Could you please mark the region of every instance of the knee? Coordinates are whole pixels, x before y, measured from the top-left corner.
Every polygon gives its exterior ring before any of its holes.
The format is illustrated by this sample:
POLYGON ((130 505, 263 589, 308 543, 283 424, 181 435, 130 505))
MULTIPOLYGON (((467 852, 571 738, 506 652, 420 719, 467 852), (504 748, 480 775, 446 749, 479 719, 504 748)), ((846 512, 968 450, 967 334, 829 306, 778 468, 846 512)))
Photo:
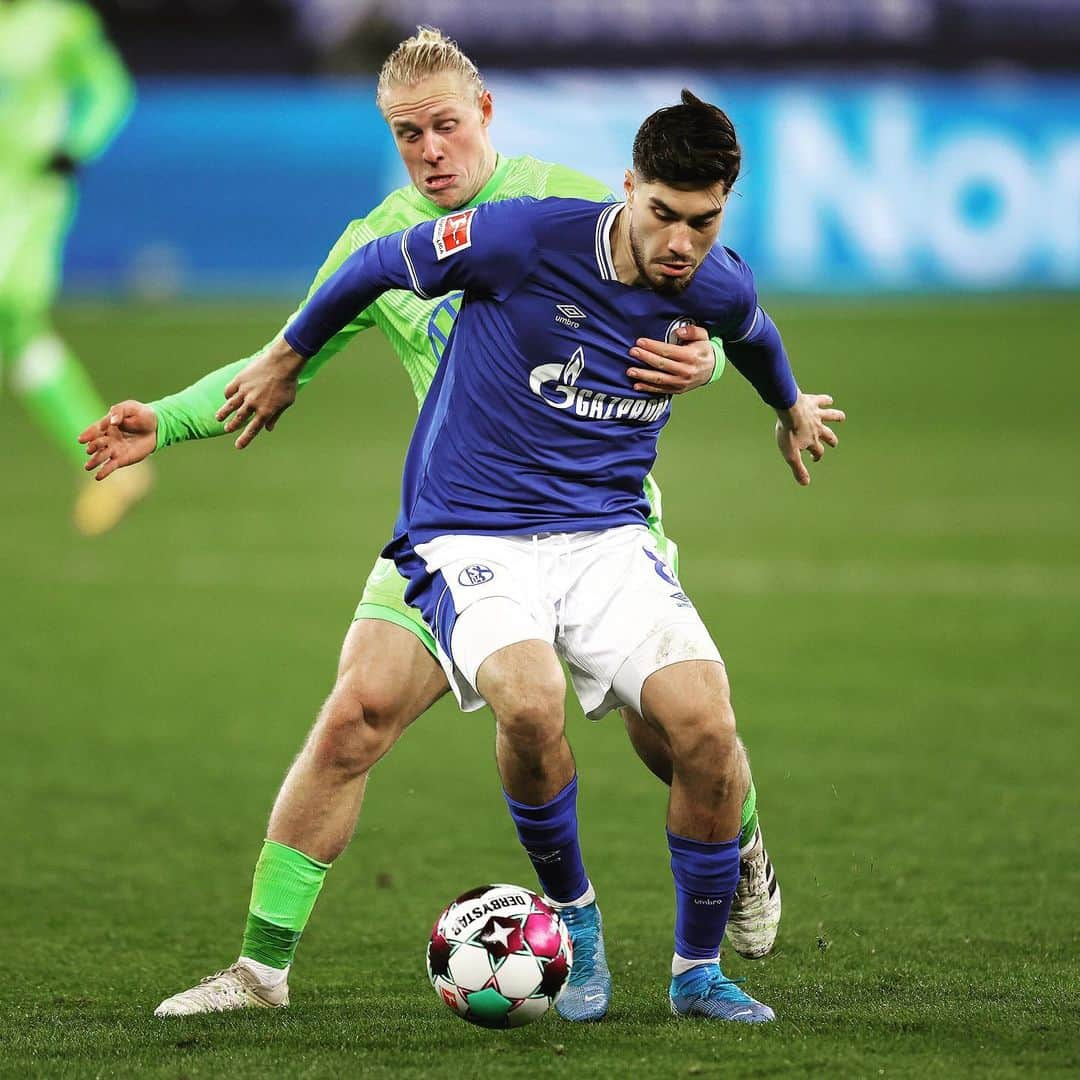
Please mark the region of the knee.
POLYGON ((500 732, 504 737, 518 742, 541 743, 562 737, 564 726, 565 683, 560 668, 553 672, 538 674, 503 696, 504 700, 496 712, 500 732))
POLYGON ((347 671, 342 673, 321 710, 309 741, 309 751, 318 767, 352 777, 360 776, 371 768, 393 745, 410 718, 404 715, 402 699, 390 688, 347 671))
POLYGON ((665 729, 670 742, 672 757, 677 768, 681 764, 708 765, 720 772, 728 772, 737 769, 744 753, 736 731, 736 720, 725 683, 709 694, 685 700, 674 714, 668 717, 665 729))
POLYGON ((530 639, 497 651, 483 661, 476 674, 476 689, 496 714, 499 739, 524 743, 543 744, 553 739, 561 739, 564 723, 565 680, 561 666, 552 648, 545 643, 530 639))
POLYGON ((672 738, 673 759, 677 763, 681 762, 708 763, 720 771, 726 772, 734 768, 738 760, 738 740, 735 733, 734 715, 729 712, 725 714, 707 713, 689 717, 678 735, 672 738))

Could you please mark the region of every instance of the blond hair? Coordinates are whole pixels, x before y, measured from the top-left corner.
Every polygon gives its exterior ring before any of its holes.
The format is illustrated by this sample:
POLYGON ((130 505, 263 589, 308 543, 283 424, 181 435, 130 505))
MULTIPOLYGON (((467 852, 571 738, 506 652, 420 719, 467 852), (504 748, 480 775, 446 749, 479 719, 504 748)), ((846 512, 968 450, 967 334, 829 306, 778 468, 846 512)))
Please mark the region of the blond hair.
POLYGON ((380 70, 376 95, 377 106, 382 110, 389 91, 396 86, 413 86, 425 79, 438 74, 447 73, 457 74, 474 91, 478 102, 485 89, 479 72, 475 65, 461 50, 456 42, 447 37, 436 27, 418 26, 416 34, 400 43, 389 56, 380 70))

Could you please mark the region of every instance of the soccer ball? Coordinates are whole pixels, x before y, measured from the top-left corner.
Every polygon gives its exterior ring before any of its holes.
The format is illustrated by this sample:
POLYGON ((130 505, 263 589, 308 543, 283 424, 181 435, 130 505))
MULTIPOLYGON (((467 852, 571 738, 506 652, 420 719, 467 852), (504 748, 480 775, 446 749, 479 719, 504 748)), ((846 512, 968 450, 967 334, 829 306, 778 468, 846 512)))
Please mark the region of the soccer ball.
POLYGON ((557 999, 565 987, 572 966, 572 944, 566 927, 556 911, 527 888, 500 884, 477 887, 453 900, 435 922, 427 950, 428 977, 443 1002, 459 1016, 472 1023, 491 1028, 519 1027, 540 1018, 557 999))

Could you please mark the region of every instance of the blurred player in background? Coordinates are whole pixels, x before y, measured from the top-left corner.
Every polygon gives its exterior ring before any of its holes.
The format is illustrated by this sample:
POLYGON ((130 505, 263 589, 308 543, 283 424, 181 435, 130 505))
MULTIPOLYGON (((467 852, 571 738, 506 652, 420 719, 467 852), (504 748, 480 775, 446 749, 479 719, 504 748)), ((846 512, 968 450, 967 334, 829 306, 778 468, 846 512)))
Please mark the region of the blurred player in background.
MULTIPOLYGON (((369 768, 390 748, 405 728, 450 689, 436 658, 435 642, 420 613, 404 601, 405 580, 382 558, 372 570, 342 651, 337 682, 278 796, 258 864, 240 962, 218 976, 163 1003, 158 1012, 171 1015, 287 1003, 287 972, 330 863, 343 851, 356 826, 369 768)), ((436 30, 424 29, 393 52, 380 74, 378 101, 413 183, 391 195, 367 217, 350 224, 317 275, 309 296, 355 251, 377 238, 464 207, 520 196, 569 196, 601 201, 612 198, 605 186, 569 169, 527 157, 501 158, 489 140, 492 100, 472 62, 436 30)), ((250 362, 243 359, 210 374, 188 389, 149 405, 123 401, 82 435, 100 478, 148 456, 153 450, 182 440, 220 435, 225 429, 218 418, 227 386, 250 362)), ((460 303, 460 294, 429 300, 396 290, 380 298, 342 330, 303 369, 304 384, 363 328, 380 327, 403 362, 421 406, 434 376, 460 303)), ((780 918, 780 894, 762 842, 751 783, 742 814, 742 878, 728 937, 742 955, 755 958, 770 951, 780 918)), ((591 886, 583 895, 549 897, 563 910, 576 946, 571 985, 556 1007, 562 1016, 576 1020, 599 1019, 607 1009, 610 987, 598 910, 591 886)), ((668 395, 701 386, 719 373, 724 358, 702 330, 679 331, 674 342, 649 342, 631 353, 639 365, 628 372, 627 386, 668 395)), ((670 784, 671 750, 653 728, 627 709, 624 715, 635 749, 650 768, 670 784)), ((659 492, 647 478, 651 528, 664 557, 674 566, 676 552, 661 527, 659 492)), ((539 846, 524 809, 510 805, 520 836, 530 853, 539 846)), ((577 784, 562 800, 574 802, 577 784)))
MULTIPOLYGON (((44 431, 74 462, 83 463, 74 437, 104 408, 84 368, 51 326, 49 313, 59 287, 63 246, 75 206, 74 172, 102 152, 124 123, 133 102, 133 85, 120 59, 102 33, 97 16, 88 6, 68 0, 0 0, 0 364, 10 372, 11 386, 44 431)), ((74 524, 87 536, 108 531, 150 486, 150 467, 146 465, 132 471, 114 491, 83 482, 74 507, 74 524)))

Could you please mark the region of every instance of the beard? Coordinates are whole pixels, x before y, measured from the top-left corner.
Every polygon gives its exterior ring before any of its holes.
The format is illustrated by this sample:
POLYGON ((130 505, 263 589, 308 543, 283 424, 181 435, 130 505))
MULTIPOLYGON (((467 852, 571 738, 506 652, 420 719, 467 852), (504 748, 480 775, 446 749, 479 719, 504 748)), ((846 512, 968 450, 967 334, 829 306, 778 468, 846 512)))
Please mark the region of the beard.
POLYGON ((687 288, 693 279, 700 265, 695 265, 686 276, 678 278, 668 278, 650 273, 641 243, 634 230, 632 221, 628 229, 629 241, 633 259, 638 273, 648 284, 651 289, 659 294, 670 296, 679 294, 687 288))

